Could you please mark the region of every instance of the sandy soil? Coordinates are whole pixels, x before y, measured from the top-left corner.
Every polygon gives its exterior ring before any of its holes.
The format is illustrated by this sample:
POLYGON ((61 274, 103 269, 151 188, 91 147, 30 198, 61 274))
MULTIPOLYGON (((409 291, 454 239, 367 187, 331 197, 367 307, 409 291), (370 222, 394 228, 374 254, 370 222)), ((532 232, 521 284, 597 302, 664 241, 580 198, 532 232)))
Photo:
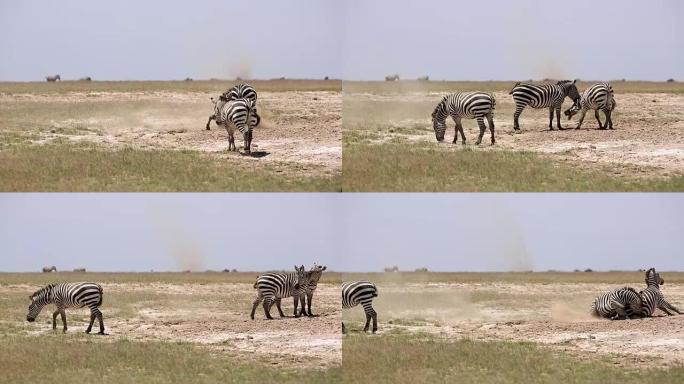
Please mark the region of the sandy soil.
MULTIPOLYGON (((113 148, 131 146, 137 148, 160 149, 197 150, 219 158, 230 156, 240 157, 246 162, 292 162, 305 167, 312 165, 325 173, 341 173, 341 116, 342 102, 341 93, 320 91, 259 92, 258 110, 262 118, 262 124, 254 131, 253 148, 254 156, 249 157, 227 152, 228 141, 226 130, 212 123, 210 132, 204 129, 208 117, 213 111, 209 98, 218 96, 211 93, 160 91, 156 92, 73 92, 59 95, 23 94, 1 95, 0 102, 11 108, 14 102, 57 103, 76 111, 79 105, 113 106, 111 113, 90 113, 86 110, 76 113, 71 118, 51 121, 52 130, 41 131, 39 143, 61 137, 69 140, 94 142, 113 148), (65 134, 59 128, 82 127, 88 128, 65 134)), ((236 145, 241 148, 242 140, 240 135, 236 135, 236 145)))
MULTIPOLYGON (((379 313, 380 333, 397 331, 426 332, 448 338, 465 338, 479 340, 501 340, 535 342, 556 349, 565 351, 582 359, 607 358, 616 364, 658 366, 684 363, 684 315, 670 316, 658 311, 658 317, 623 321, 614 321, 594 318, 589 315, 590 303, 597 294, 616 287, 613 285, 567 284, 410 284, 379 286, 382 295, 373 303, 379 313)), ((669 302, 684 311, 684 285, 665 285, 662 290, 669 302)), ((363 312, 345 313, 345 321, 358 331, 363 325, 363 312)))
MULTIPOLYGON (((596 164, 618 164, 626 167, 614 169, 617 174, 625 173, 648 176, 659 175, 684 174, 684 95, 663 93, 637 93, 616 94, 617 108, 614 114, 614 130, 599 130, 592 111, 588 112, 581 130, 548 131, 548 110, 526 108, 520 118, 522 133, 516 134, 513 129, 513 113, 514 107, 511 96, 506 92, 494 92, 496 100, 495 123, 497 135, 497 149, 531 150, 551 154, 580 167, 590 167, 596 164)), ((377 102, 375 107, 379 109, 388 108, 385 123, 397 128, 408 127, 420 127, 420 131, 384 132, 387 140, 398 136, 410 141, 422 141, 435 142, 429 114, 445 92, 415 92, 395 94, 345 93, 345 100, 377 102), (411 103, 420 106, 411 108, 411 103), (410 113, 405 112, 408 105, 410 113)), ((464 120, 464 128, 468 143, 473 145, 479 133, 476 121, 464 120)), ((453 137, 453 123, 449 118, 445 149, 454 150, 460 149, 450 144, 453 137)), ((561 114, 563 128, 576 128, 579 115, 570 121, 561 114)), ((483 148, 490 150, 488 130, 483 141, 483 148)), ((564 110, 572 104, 566 99, 564 110)))

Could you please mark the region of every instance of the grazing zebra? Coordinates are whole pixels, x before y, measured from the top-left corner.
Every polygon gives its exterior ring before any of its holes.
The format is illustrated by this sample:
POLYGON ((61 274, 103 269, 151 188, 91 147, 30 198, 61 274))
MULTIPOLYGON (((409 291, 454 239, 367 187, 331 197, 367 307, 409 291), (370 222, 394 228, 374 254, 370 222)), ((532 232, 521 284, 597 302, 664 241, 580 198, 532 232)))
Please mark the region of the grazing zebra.
POLYGON ((457 143, 458 139, 458 132, 460 131, 462 138, 462 143, 465 144, 466 140, 461 121, 461 118, 475 118, 480 129, 480 133, 476 144, 480 144, 486 129, 483 118, 487 118, 491 135, 491 144, 495 144, 493 113, 496 103, 494 97, 489 94, 481 92, 461 92, 446 95, 438 104, 432 114, 433 127, 437 141, 442 143, 446 129, 446 118, 450 115, 455 123, 455 135, 452 143, 457 143))
POLYGON ((575 84, 577 80, 572 81, 564 80, 554 84, 525 84, 518 82, 509 93, 512 95, 515 103, 514 126, 514 130, 520 130, 519 123, 519 117, 527 105, 533 108, 549 108, 549 129, 553 131, 553 112, 556 111, 557 125, 558 130, 562 130, 560 118, 560 113, 563 102, 566 96, 571 98, 576 104, 580 98, 580 96, 575 84))
MULTIPOLYGON (((279 299, 292 296, 299 296, 305 293, 305 287, 308 283, 309 274, 303 266, 299 267, 295 266, 295 272, 281 273, 267 273, 259 276, 256 281, 253 287, 257 290, 257 297, 254 301, 250 317, 253 321, 257 306, 263 299, 263 307, 267 319, 273 319, 270 313, 271 306, 275 303, 281 317, 285 316, 282 311, 279 299)), ((299 316, 295 309, 295 318, 299 316)))
POLYGON ((399 75, 397 74, 393 74, 395 75, 391 75, 385 76, 385 81, 399 81, 400 79, 399 75))
POLYGON ((56 272, 57 270, 56 266, 47 267, 47 266, 42 268, 42 272, 46 273, 53 272, 53 271, 56 272))
POLYGON ((58 74, 54 76, 46 76, 46 81, 48 82, 52 82, 61 81, 61 78, 59 74, 58 74))
POLYGON ((674 315, 670 311, 676 312, 678 314, 683 314, 678 309, 666 301, 659 287, 659 286, 664 284, 664 281, 656 271, 655 268, 650 268, 645 274, 645 281, 647 285, 646 289, 640 292, 643 308, 643 312, 644 316, 652 317, 656 310, 656 309, 660 309, 668 315, 674 315))
MULTIPOLYGON (((241 83, 234 86, 222 94, 219 99, 224 98, 224 102, 242 98, 246 99, 251 100, 256 104, 257 98, 257 93, 255 89, 251 86, 245 83, 241 83)), ((208 121, 206 125, 206 130, 210 130, 210 124, 211 120, 216 120, 217 126, 224 123, 218 119, 219 115, 217 107, 217 102, 213 98, 211 99, 215 106, 213 114, 209 116, 208 121)), ((260 118, 257 114, 257 124, 254 126, 259 126, 260 118)))
POLYGON ((229 150, 237 151, 235 144, 234 133, 236 129, 243 134, 244 146, 244 150, 246 154, 251 154, 251 146, 253 127, 259 124, 260 119, 257 113, 253 101, 246 99, 239 99, 228 101, 224 98, 220 97, 216 107, 220 107, 217 117, 217 121, 220 120, 227 131, 229 136, 229 150))
POLYGON ((641 297, 637 291, 630 287, 624 287, 601 295, 595 299, 591 306, 591 315, 598 317, 610 318, 612 320, 633 318, 634 317, 641 317, 642 311, 642 302, 641 297))
POLYGON ((28 310, 27 321, 33 322, 39 314, 44 306, 48 304, 55 304, 56 310, 53 314, 53 330, 56 329, 56 317, 60 313, 63 325, 63 332, 67 332, 67 326, 65 308, 81 308, 87 306, 90 310, 90 323, 85 333, 90 333, 96 317, 99 321, 100 330, 99 334, 104 335, 104 327, 102 315, 99 309, 102 303, 103 297, 103 291, 101 286, 95 283, 85 282, 83 283, 66 283, 50 284, 38 290, 30 296, 31 302, 28 310))
POLYGON ((593 109, 595 113, 595 117, 599 125, 599 129, 613 129, 612 116, 612 111, 616 108, 616 103, 614 99, 614 93, 611 85, 607 82, 601 82, 592 85, 582 93, 581 97, 578 103, 574 103, 569 109, 564 112, 566 116, 570 119, 581 110, 581 113, 577 127, 574 129, 580 129, 586 114, 588 110, 593 109), (599 110, 603 111, 606 117, 606 123, 604 127, 602 124, 599 115, 599 110))
POLYGON ((294 307, 296 313, 298 302, 298 298, 301 302, 301 310, 300 315, 306 315, 310 317, 314 316, 312 313, 311 308, 313 295, 322 274, 327 268, 326 266, 321 266, 314 264, 314 265, 309 272, 309 282, 305 289, 305 294, 298 297, 294 297, 294 307), (305 306, 309 306, 306 309, 305 306))
MULTIPOLYGON (((351 308, 359 304, 363 306, 366 317, 364 332, 368 331, 370 320, 373 319, 373 326, 372 331, 374 334, 377 330, 377 314, 372 306, 372 299, 378 296, 378 292, 377 288, 373 283, 366 281, 356 281, 352 282, 347 282, 342 284, 342 308, 351 308)), ((343 322, 342 325, 342 332, 345 334, 346 330, 343 322)))

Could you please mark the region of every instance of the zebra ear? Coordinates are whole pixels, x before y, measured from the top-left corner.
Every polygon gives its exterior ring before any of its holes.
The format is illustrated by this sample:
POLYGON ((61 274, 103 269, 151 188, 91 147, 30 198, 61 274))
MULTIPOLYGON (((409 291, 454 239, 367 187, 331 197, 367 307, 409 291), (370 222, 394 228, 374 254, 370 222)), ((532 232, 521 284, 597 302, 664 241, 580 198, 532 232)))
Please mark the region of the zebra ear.
POLYGON ((573 82, 574 85, 578 80, 579 79, 574 79, 573 82))

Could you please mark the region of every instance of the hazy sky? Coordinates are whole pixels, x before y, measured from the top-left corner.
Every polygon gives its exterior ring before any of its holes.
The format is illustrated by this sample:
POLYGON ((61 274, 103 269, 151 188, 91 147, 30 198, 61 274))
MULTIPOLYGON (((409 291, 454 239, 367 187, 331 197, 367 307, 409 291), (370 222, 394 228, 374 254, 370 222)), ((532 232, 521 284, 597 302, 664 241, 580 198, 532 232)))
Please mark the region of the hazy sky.
POLYGON ((339 271, 379 271, 386 266, 397 265, 404 270, 426 267, 432 270, 569 270, 580 268, 633 270, 652 266, 665 270, 684 270, 684 195, 680 194, 0 194, 0 271, 36 271, 45 265, 54 265, 67 271, 77 267, 104 271, 193 270, 233 268, 245 270, 290 269, 296 264, 319 262, 339 271))
POLYGON ((457 1, 447 0, 345 0, 347 17, 344 56, 344 77, 351 79, 378 79, 395 72, 408 79, 428 74, 433 79, 478 80, 517 80, 546 78, 621 79, 663 80, 670 78, 684 79, 684 55, 682 48, 684 29, 681 17, 684 13, 684 2, 677 0, 578 0, 568 1, 522 0, 457 1))
POLYGON ((336 0, 263 0, 233 1, 219 0, 171 1, 151 0, 140 1, 122 0, 108 2, 81 0, 38 0, 26 1, 0 0, 0 80, 44 80, 45 75, 59 73, 64 78, 71 79, 87 76, 102 80, 134 80, 200 78, 233 78, 237 76, 257 78, 272 78, 277 77, 306 78, 339 77, 341 73, 340 40, 340 10, 343 2, 336 0))

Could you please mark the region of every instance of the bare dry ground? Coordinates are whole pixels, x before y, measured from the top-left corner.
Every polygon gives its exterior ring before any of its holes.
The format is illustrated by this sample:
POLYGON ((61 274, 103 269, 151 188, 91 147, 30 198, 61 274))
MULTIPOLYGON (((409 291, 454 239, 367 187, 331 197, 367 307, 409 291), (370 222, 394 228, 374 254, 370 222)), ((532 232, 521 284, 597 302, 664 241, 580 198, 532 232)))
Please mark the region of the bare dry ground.
MULTIPOLYGON (((417 334, 426 333, 450 339, 521 341, 538 343, 546 347, 565 352, 582 360, 608 359, 615 364, 647 367, 684 365, 684 315, 667 317, 660 313, 661 317, 623 321, 614 321, 594 318, 589 315, 589 309, 594 297, 605 291, 628 284, 638 289, 644 285, 640 282, 626 281, 622 284, 562 282, 552 283, 496 282, 470 282, 466 283, 446 282, 409 283, 383 282, 378 284, 380 294, 373 304, 379 315, 379 333, 409 332, 417 334)), ((662 287, 666 298, 679 308, 684 309, 684 284, 667 284, 662 287)), ((363 325, 363 310, 352 310, 344 312, 344 319, 347 326, 358 332, 363 325)))
MULTIPOLYGON (((341 366, 341 318, 337 284, 320 284, 314 299, 313 312, 319 317, 292 318, 292 300, 285 300, 282 307, 288 317, 280 318, 274 306, 272 313, 276 320, 266 320, 260 305, 253 321, 249 317, 255 293, 251 283, 183 283, 151 282, 142 283, 128 282, 107 282, 102 284, 105 292, 103 309, 107 337, 92 336, 92 340, 107 342, 122 339, 141 342, 160 340, 169 341, 188 342, 237 359, 277 366, 315 368, 323 369, 341 366)), ((45 308, 35 324, 25 322, 26 296, 41 285, 29 284, 0 284, 0 297, 4 298, 2 303, 8 312, 3 311, 0 326, 21 334, 39 336, 46 333, 52 333, 51 320, 51 309, 45 308)), ((87 324, 88 310, 71 310, 67 311, 70 333, 82 333, 87 324)), ((58 320, 58 331, 62 326, 58 320)))
MULTIPOLYGON (((402 84, 352 83, 344 85, 344 117, 345 131, 363 135, 372 143, 379 144, 392 141, 433 143, 435 147, 448 151, 462 151, 461 145, 452 145, 453 123, 449 118, 445 144, 437 144, 431 126, 431 113, 441 97, 451 92, 481 90, 493 93, 497 102, 494 119, 496 128, 497 146, 489 147, 489 130, 485 135, 481 150, 529 150, 549 155, 576 166, 595 170, 596 166, 615 165, 613 174, 631 176, 665 176, 684 175, 684 86, 680 83, 613 83, 616 93, 617 108, 613 118, 615 130, 599 130, 592 110, 587 115, 581 130, 548 131, 548 109, 525 109, 520 119, 522 131, 517 135, 513 129, 513 100, 508 93, 513 82, 406 82, 402 84)), ((475 120, 463 120, 468 144, 474 144, 479 133, 475 120)), ((575 128, 579 116, 569 121, 562 114, 562 126, 575 128)), ((578 85, 580 93, 592 83, 583 82, 578 85)), ((572 102, 565 100, 564 109, 568 109, 572 102)))

